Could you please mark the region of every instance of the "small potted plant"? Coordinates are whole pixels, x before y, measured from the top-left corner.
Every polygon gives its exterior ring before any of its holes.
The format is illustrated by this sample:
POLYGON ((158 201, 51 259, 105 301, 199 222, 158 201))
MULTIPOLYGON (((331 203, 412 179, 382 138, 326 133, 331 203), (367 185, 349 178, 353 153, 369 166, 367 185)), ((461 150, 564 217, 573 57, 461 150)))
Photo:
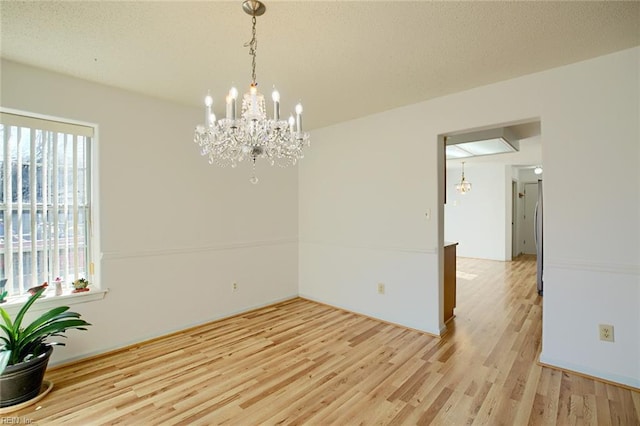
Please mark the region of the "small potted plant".
POLYGON ((52 308, 28 324, 24 325, 23 320, 29 309, 37 299, 41 297, 46 288, 41 286, 35 293, 30 295, 13 320, 4 309, 0 307, 0 315, 2 319, 0 325, 0 361, 0 408, 7 407, 25 402, 37 397, 41 390, 45 372, 54 345, 64 345, 64 343, 47 341, 51 337, 64 337, 65 332, 72 329, 85 330, 90 324, 80 318, 80 314, 75 312, 69 312, 69 307, 63 306, 52 308))
POLYGON ((80 278, 72 282, 74 287, 73 293, 88 291, 91 290, 88 288, 89 282, 84 278, 80 278))

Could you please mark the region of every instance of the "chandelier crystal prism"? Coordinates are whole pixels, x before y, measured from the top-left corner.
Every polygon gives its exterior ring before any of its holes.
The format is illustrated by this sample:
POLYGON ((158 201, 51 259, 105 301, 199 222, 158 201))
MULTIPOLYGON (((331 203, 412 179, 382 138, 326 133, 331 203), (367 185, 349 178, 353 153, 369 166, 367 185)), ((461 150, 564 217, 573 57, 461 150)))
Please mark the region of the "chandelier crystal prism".
POLYGON ((251 162, 253 171, 250 182, 254 184, 258 182, 255 169, 257 159, 261 158, 267 160, 270 164, 285 167, 295 165, 299 159, 303 158, 303 149, 310 144, 310 135, 302 130, 302 106, 299 102, 295 108, 295 115, 290 115, 288 120, 280 118, 280 95, 276 89, 272 92, 273 111, 270 117, 267 116, 265 97, 258 91, 256 75, 256 54, 257 48, 256 17, 265 14, 266 8, 262 2, 255 0, 245 0, 242 6, 244 11, 252 17, 252 39, 244 45, 249 48, 249 53, 252 59, 252 72, 249 90, 242 98, 240 106, 240 116, 237 115, 238 91, 233 86, 226 98, 226 117, 217 120, 212 110, 214 100, 209 94, 205 98, 205 124, 196 126, 194 140, 201 148, 201 155, 208 157, 209 164, 216 164, 223 167, 229 166, 234 167, 246 159, 251 162))

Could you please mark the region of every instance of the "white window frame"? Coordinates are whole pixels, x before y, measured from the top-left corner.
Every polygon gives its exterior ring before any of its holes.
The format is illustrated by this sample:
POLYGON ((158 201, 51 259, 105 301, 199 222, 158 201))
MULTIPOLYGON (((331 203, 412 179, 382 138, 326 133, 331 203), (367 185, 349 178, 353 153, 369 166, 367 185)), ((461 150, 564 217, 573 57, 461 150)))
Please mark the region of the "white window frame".
MULTIPOLYGON (((64 133, 73 133, 63 129, 78 127, 89 129, 91 138, 88 156, 87 171, 90 175, 90 186, 86 188, 88 209, 87 222, 87 274, 85 278, 89 280, 91 290, 83 293, 70 293, 69 282, 62 295, 55 296, 55 284, 50 281, 45 297, 37 302, 33 310, 47 309, 51 306, 58 306, 63 298, 65 304, 74 304, 103 298, 106 292, 102 287, 100 277, 101 264, 99 215, 98 194, 99 184, 98 161, 98 128, 97 124, 38 114, 8 108, 0 107, 0 113, 12 115, 12 121, 24 116, 25 124, 32 122, 46 120, 49 127, 55 128, 58 124, 64 133)), ((20 307, 28 297, 28 294, 12 295, 1 306, 10 313, 20 307)), ((29 124, 22 127, 34 127, 29 124)))

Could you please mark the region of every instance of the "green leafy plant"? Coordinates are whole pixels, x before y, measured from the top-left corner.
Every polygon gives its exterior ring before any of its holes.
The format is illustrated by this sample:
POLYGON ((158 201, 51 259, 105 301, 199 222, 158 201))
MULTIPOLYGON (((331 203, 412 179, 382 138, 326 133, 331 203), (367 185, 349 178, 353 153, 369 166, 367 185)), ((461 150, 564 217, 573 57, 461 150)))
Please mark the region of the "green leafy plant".
POLYGON ((4 324, 0 324, 5 336, 0 336, 0 375, 7 366, 21 363, 46 352, 48 346, 57 345, 63 346, 66 344, 59 342, 48 342, 47 339, 51 337, 67 337, 63 335, 69 329, 85 330, 90 324, 80 318, 80 314, 75 312, 69 312, 70 307, 64 306, 53 308, 43 314, 23 328, 22 323, 27 312, 37 299, 42 296, 46 288, 41 288, 29 298, 21 308, 13 321, 4 309, 0 307, 0 311, 4 324))

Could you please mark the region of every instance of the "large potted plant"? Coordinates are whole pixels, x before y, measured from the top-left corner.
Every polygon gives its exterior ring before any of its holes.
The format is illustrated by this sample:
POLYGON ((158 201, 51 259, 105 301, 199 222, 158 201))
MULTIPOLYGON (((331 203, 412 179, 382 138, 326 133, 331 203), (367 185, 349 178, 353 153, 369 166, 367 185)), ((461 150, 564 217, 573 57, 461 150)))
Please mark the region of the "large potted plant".
POLYGON ((30 296, 13 321, 4 309, 0 307, 0 314, 3 320, 0 324, 4 336, 0 336, 0 407, 7 407, 25 402, 38 396, 41 390, 45 371, 54 345, 65 345, 59 341, 53 342, 47 340, 52 337, 67 337, 63 335, 69 329, 85 330, 90 324, 80 318, 80 314, 75 312, 69 312, 69 307, 63 306, 50 309, 27 325, 23 327, 23 320, 28 310, 45 290, 44 286, 30 296))

